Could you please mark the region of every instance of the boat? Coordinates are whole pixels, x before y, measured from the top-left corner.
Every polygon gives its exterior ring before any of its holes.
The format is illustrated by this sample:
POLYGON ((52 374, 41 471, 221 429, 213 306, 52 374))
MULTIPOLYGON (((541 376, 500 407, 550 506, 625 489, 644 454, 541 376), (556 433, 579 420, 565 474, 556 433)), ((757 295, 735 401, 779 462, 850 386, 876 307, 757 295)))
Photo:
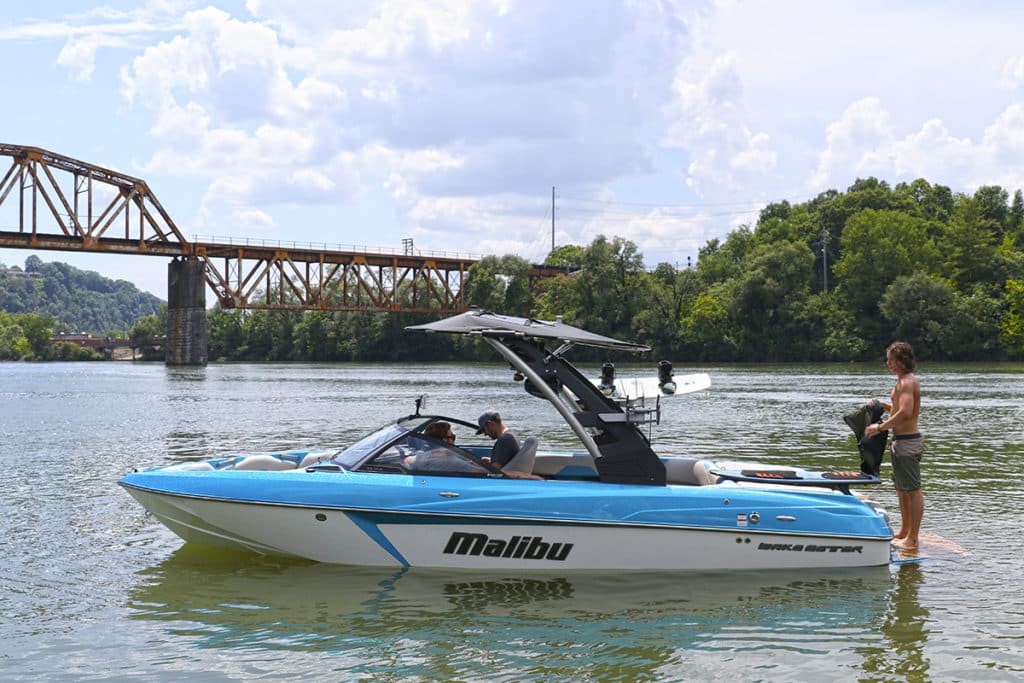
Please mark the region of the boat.
POLYGON ((444 421, 460 433, 476 433, 476 419, 429 414, 422 397, 415 399, 413 412, 392 421, 345 448, 244 454, 132 471, 118 481, 155 518, 187 542, 346 565, 533 571, 619 570, 767 570, 888 565, 892 532, 883 508, 850 490, 852 485, 880 483, 878 477, 860 472, 819 472, 755 462, 730 462, 656 454, 649 435, 661 419, 660 396, 623 401, 606 395, 565 357, 576 345, 633 353, 649 348, 592 333, 565 323, 471 311, 407 329, 416 332, 479 337, 507 361, 526 390, 547 400, 579 439, 582 451, 544 450, 534 436, 523 440, 521 452, 501 470, 488 461, 492 443, 481 440, 457 445, 431 437, 431 426, 444 421))

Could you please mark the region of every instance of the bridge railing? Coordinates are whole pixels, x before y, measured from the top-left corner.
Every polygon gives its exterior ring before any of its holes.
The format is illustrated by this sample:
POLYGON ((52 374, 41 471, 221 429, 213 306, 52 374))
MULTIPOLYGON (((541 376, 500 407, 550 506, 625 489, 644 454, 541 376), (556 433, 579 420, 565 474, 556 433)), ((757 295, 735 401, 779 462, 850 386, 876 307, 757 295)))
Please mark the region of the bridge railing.
POLYGON ((483 254, 459 251, 422 249, 415 247, 411 249, 361 244, 342 244, 322 242, 304 242, 255 238, 193 235, 193 243, 205 242, 223 245, 252 246, 320 251, 406 256, 462 260, 475 262, 483 258, 483 254))

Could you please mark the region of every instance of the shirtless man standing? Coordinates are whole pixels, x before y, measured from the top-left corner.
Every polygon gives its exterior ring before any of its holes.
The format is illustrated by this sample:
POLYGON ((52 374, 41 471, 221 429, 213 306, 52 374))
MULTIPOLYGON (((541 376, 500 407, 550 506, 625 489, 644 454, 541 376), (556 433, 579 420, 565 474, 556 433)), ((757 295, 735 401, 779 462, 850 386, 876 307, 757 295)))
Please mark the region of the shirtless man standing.
POLYGON ((920 463, 923 452, 923 438, 917 429, 921 406, 920 385, 913 373, 916 363, 912 348, 908 343, 898 341, 891 344, 886 350, 886 363, 889 370, 897 376, 897 382, 891 394, 891 404, 881 403, 890 416, 886 420, 868 427, 864 434, 871 436, 892 429, 893 437, 891 447, 893 478, 898 497, 901 516, 901 528, 894 536, 893 544, 901 549, 912 550, 918 547, 920 530, 924 509, 924 500, 921 488, 920 463))

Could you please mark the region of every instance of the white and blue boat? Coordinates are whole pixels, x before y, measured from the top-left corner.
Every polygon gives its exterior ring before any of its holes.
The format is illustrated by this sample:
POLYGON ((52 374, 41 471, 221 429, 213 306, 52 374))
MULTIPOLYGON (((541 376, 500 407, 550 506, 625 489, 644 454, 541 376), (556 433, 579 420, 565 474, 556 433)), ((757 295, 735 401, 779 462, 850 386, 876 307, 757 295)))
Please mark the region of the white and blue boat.
POLYGON ((641 427, 660 420, 660 398, 622 401, 607 395, 563 357, 574 345, 625 351, 644 351, 648 348, 591 333, 566 324, 471 311, 411 330, 478 336, 497 350, 534 394, 548 400, 580 440, 581 452, 547 452, 532 438, 524 440, 522 452, 502 471, 489 464, 490 443, 455 445, 426 435, 431 424, 445 420, 461 433, 473 434, 478 426, 472 420, 424 413, 419 402, 414 414, 393 421, 344 449, 249 454, 131 472, 118 482, 147 510, 186 542, 334 563, 370 566, 450 567, 477 570, 656 570, 779 569, 869 566, 889 564, 892 532, 883 509, 850 491, 851 484, 879 484, 879 478, 857 472, 817 472, 752 462, 722 463, 694 457, 659 457, 641 427), (513 478, 510 468, 536 475, 538 479, 513 478))

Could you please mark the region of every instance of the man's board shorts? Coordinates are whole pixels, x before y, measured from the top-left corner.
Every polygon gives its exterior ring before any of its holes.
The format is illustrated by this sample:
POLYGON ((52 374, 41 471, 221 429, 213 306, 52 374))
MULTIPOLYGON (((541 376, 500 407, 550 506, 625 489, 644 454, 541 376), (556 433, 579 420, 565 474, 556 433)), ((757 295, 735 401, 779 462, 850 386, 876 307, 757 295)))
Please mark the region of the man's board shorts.
POLYGON ((920 463, 923 452, 924 441, 921 433, 894 435, 891 444, 892 466, 892 478, 897 489, 904 491, 915 491, 921 489, 921 482, 920 463))

